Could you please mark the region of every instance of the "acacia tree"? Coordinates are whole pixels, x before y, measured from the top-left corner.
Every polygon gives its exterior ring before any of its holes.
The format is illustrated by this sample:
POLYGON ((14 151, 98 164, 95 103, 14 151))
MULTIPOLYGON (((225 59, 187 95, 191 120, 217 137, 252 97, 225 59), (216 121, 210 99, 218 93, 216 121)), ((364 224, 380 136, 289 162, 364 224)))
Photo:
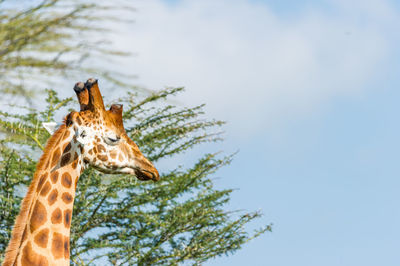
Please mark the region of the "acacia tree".
POLYGON ((119 25, 130 21, 112 15, 117 11, 124 14, 133 15, 134 9, 129 7, 125 0, 117 0, 108 5, 105 1, 86 0, 82 1, 72 0, 10 1, 0 0, 0 91, 3 100, 12 101, 24 100, 31 104, 31 98, 44 88, 52 87, 60 81, 60 77, 65 77, 68 81, 72 78, 93 76, 101 74, 103 81, 107 80, 111 86, 116 85, 129 88, 132 80, 129 76, 113 70, 108 67, 100 67, 103 65, 108 66, 121 56, 127 56, 127 52, 112 50, 110 43, 107 39, 110 28, 106 25, 119 25), (93 62, 94 58, 97 63, 95 68, 93 62))
MULTIPOLYGON (((214 257, 235 252, 246 242, 270 229, 270 225, 250 234, 244 226, 261 214, 257 212, 241 212, 229 211, 225 209, 230 197, 231 189, 220 190, 213 187, 212 176, 218 169, 230 163, 232 156, 225 156, 210 152, 200 157, 193 165, 185 166, 174 165, 174 157, 206 142, 222 141, 220 129, 224 122, 204 119, 203 106, 189 107, 177 107, 170 104, 168 99, 178 93, 182 92, 182 88, 168 88, 153 94, 140 96, 133 90, 125 90, 125 97, 116 100, 124 104, 124 119, 127 133, 138 145, 146 156, 155 163, 168 160, 170 166, 161 171, 161 180, 156 183, 137 182, 135 178, 122 175, 109 176, 90 169, 86 170, 79 180, 75 200, 71 230, 71 263, 78 265, 126 265, 179 264, 186 261, 196 265, 214 257)), ((0 129, 2 133, 0 146, 0 261, 10 237, 13 222, 18 212, 24 189, 29 183, 35 170, 36 161, 49 135, 41 126, 42 122, 52 121, 61 114, 66 114, 72 106, 72 98, 60 99, 54 90, 47 90, 46 107, 40 109, 18 105, 10 109, 0 111, 0 129)), ((57 1, 46 1, 18 16, 29 16, 42 18, 43 7, 48 3, 50 9, 57 1)), ((41 42, 34 39, 31 47, 41 47, 41 42)), ((75 64, 63 61, 65 71, 75 64)), ((1 73, 13 73, 13 68, 3 69, 1 73)), ((0 57, 0 66, 7 65, 4 59, 0 57)), ((32 63, 28 69, 41 68, 32 63)), ((75 55, 83 52, 76 46, 75 55)), ((46 71, 51 71, 51 65, 45 65, 46 71)), ((21 93, 29 90, 22 86, 21 93)), ((70 24, 74 24, 75 20, 71 19, 70 24)), ((10 88, 18 88, 10 84, 10 88)), ((13 91, 17 95, 21 94, 17 91, 13 91)))

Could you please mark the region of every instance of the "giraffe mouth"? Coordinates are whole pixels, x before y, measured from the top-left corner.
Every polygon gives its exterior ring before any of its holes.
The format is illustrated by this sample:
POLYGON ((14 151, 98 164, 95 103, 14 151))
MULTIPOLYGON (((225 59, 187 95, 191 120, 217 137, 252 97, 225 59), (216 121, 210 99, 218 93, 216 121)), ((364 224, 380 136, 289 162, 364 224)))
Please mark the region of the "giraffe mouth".
MULTIPOLYGON (((137 167, 133 168, 129 167, 125 167, 118 171, 121 174, 130 174, 136 176, 139 180, 144 181, 152 180, 155 182, 159 180, 159 175, 156 169, 155 172, 154 172, 143 169, 141 169, 137 167)), ((116 174, 117 172, 113 169, 106 169, 94 166, 95 169, 103 173, 108 174, 116 174)))
POLYGON ((145 181, 149 180, 158 181, 159 179, 159 175, 157 171, 158 170, 153 171, 149 171, 144 169, 136 168, 134 168, 134 172, 136 176, 139 180, 145 181))
POLYGON ((107 174, 128 174, 136 176, 138 180, 145 181, 152 180, 155 182, 159 180, 160 180, 160 176, 156 168, 149 164, 145 164, 147 165, 139 166, 134 166, 126 165, 120 168, 116 167, 117 166, 110 167, 104 166, 102 167, 98 165, 92 165, 92 167, 101 172, 107 174))

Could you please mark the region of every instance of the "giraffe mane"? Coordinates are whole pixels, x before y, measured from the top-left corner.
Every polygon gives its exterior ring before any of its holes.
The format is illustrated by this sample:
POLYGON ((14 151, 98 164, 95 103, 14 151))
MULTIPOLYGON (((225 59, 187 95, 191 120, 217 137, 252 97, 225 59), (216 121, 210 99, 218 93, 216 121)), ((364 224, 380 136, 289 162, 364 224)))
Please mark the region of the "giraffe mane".
POLYGON ((5 258, 2 266, 9 266, 14 265, 18 254, 19 249, 22 243, 22 239, 26 229, 28 217, 32 206, 32 202, 36 193, 37 186, 40 174, 47 162, 47 161, 51 159, 51 152, 50 152, 63 136, 66 129, 65 121, 56 132, 51 136, 46 145, 43 153, 36 167, 33 179, 30 185, 27 193, 25 197, 22 202, 20 211, 15 221, 10 242, 5 253, 5 258))

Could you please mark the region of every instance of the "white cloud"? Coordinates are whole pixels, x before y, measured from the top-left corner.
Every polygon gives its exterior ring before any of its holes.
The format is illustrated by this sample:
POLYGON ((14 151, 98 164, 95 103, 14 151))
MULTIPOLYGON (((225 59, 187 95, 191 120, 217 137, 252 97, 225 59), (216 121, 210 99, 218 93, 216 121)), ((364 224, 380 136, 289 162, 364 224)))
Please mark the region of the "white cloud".
POLYGON ((167 86, 185 86, 188 90, 180 99, 187 104, 206 103, 212 117, 227 119, 233 128, 248 136, 285 118, 309 113, 336 96, 345 96, 360 93, 372 82, 377 81, 385 70, 385 64, 390 56, 392 37, 390 31, 398 22, 398 16, 386 1, 331 1, 332 12, 322 9, 307 8, 292 18, 275 13, 265 3, 240 0, 234 1, 223 0, 183 1, 171 6, 160 0, 146 0, 135 3, 138 10, 135 24, 116 39, 116 46, 139 54, 136 58, 126 63, 125 67, 131 72, 139 75, 139 83, 155 89, 167 86))

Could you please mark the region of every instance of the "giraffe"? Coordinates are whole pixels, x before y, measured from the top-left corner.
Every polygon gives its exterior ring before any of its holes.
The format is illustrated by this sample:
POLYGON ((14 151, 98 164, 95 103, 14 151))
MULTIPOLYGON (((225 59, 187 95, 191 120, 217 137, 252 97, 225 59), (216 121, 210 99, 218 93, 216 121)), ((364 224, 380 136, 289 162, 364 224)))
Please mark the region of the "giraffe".
POLYGON ((121 173, 134 175, 140 180, 159 180, 158 172, 151 162, 141 153, 138 147, 127 135, 124 128, 122 118, 122 105, 114 103, 109 110, 105 110, 97 80, 89 79, 86 83, 78 82, 74 87, 80 106, 80 112, 73 111, 66 116, 63 123, 50 138, 38 163, 36 171, 23 202, 12 232, 12 237, 6 251, 3 266, 19 265, 24 266, 45 265, 69 265, 69 242, 72 212, 76 188, 79 177, 83 170, 90 166, 104 173, 121 173))

